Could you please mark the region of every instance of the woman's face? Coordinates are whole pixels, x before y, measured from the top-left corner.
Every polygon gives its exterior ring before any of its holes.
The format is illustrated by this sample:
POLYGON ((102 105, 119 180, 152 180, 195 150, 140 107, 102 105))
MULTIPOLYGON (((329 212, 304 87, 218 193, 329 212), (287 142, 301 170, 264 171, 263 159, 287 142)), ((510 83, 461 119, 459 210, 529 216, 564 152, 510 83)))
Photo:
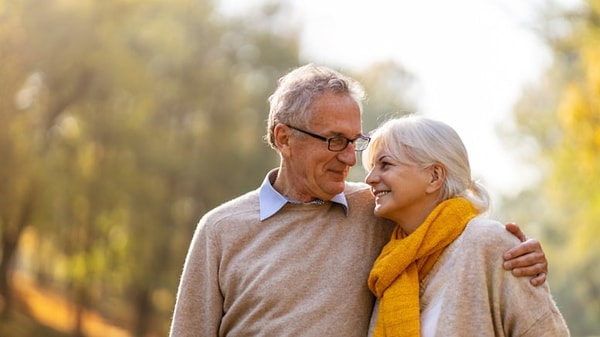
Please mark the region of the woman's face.
POLYGON ((413 163, 409 160, 397 160, 391 154, 384 151, 377 151, 373 168, 369 172, 365 180, 371 187, 371 191, 375 198, 375 215, 389 219, 399 224, 405 224, 410 223, 418 226, 435 206, 435 198, 431 189, 431 183, 435 178, 432 167, 423 168, 413 163))

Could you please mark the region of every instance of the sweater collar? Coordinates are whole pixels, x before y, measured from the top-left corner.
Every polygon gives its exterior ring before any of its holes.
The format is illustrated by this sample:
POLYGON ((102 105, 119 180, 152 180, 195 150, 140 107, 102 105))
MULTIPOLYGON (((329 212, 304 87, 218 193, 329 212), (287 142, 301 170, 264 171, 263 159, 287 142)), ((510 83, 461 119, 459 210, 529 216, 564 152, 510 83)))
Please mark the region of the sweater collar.
MULTIPOLYGON (((272 183, 275 179, 279 169, 273 169, 267 174, 260 187, 259 194, 260 220, 261 221, 265 220, 277 213, 280 210, 288 203, 298 203, 287 198, 273 188, 272 183)), ((346 215, 348 215, 348 206, 346 198, 343 192, 334 196, 330 201, 342 205, 344 208, 346 215)), ((315 200, 314 203, 321 203, 324 201, 315 200)))

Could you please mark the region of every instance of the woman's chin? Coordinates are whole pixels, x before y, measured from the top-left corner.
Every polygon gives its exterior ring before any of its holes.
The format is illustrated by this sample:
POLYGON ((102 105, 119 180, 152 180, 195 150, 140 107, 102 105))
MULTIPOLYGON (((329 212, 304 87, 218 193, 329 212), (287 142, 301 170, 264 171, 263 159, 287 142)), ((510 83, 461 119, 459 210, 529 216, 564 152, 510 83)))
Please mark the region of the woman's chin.
POLYGON ((378 216, 379 217, 384 217, 385 219, 385 213, 386 215, 385 209, 380 206, 381 205, 376 205, 374 209, 374 215, 378 216))

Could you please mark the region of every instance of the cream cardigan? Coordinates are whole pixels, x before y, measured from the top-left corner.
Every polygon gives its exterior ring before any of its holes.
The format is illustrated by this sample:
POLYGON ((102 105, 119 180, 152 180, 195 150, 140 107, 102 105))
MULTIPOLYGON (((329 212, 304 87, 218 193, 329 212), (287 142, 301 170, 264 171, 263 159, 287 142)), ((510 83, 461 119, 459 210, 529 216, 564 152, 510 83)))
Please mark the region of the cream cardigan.
MULTIPOLYGON (((511 272, 502 268, 504 252, 518 244, 518 239, 508 232, 502 224, 482 217, 477 217, 470 222, 463 233, 445 251, 421 284, 420 306, 421 310, 421 337, 472 336, 513 336, 528 337, 551 336, 569 336, 568 328, 551 295, 547 284, 536 287, 530 285, 528 277, 514 277, 511 272)), ((376 309, 372 320, 373 325, 377 313, 376 309)))

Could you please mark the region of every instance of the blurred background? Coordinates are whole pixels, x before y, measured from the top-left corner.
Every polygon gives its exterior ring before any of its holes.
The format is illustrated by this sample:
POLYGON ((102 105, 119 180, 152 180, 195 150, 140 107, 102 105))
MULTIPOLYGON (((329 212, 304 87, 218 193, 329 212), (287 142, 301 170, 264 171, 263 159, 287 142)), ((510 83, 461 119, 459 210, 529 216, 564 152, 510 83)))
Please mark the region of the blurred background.
MULTIPOLYGON (((392 115, 418 113, 446 121, 460 132, 470 153, 474 175, 490 188, 495 203, 494 218, 519 223, 528 235, 541 241, 550 263, 549 284, 573 336, 600 336, 600 225, 600 0, 538 1, 467 0, 447 1, 235 0, 3 0, 0 7, 0 336, 15 337, 59 336, 138 337, 166 336, 185 254, 197 221, 206 211, 227 200, 259 186, 267 171, 278 164, 278 156, 263 141, 268 110, 267 97, 274 91, 277 79, 294 67, 309 62, 330 66, 362 81, 368 93, 363 124, 367 132, 392 115)), ((365 172, 356 166, 350 180, 362 181, 365 172)))

